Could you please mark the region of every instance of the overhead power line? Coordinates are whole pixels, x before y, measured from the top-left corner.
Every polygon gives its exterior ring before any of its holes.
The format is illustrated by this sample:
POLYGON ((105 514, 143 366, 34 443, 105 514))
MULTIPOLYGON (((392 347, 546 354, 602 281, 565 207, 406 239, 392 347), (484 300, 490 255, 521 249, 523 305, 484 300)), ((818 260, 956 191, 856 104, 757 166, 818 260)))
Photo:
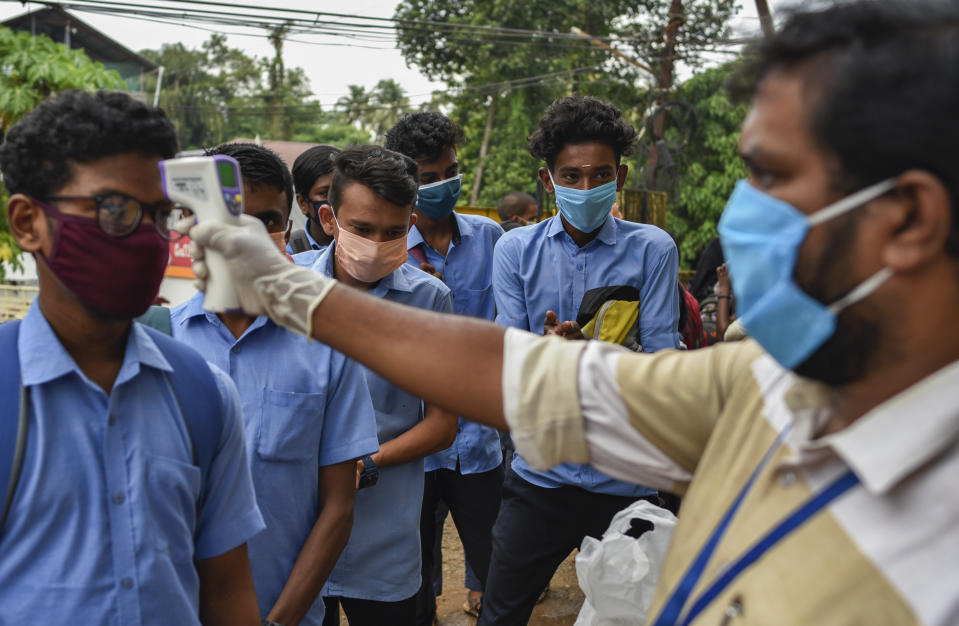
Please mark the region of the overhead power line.
MULTIPOLYGON (((292 33, 331 36, 379 43, 396 42, 396 28, 406 31, 430 33, 453 43, 481 45, 495 44, 522 45, 535 45, 547 47, 584 49, 582 39, 573 33, 423 20, 406 20, 394 18, 372 17, 350 14, 195 0, 155 0, 151 3, 110 0, 79 0, 55 2, 51 0, 40 4, 67 8, 75 11, 124 16, 136 19, 160 19, 210 23, 221 25, 271 29, 286 25, 292 33), (188 5, 183 7, 170 5, 188 5)), ((641 42, 640 37, 622 37, 594 36, 599 41, 625 44, 641 42)), ((719 42, 703 42, 703 45, 739 45, 744 41, 728 40, 719 42)))

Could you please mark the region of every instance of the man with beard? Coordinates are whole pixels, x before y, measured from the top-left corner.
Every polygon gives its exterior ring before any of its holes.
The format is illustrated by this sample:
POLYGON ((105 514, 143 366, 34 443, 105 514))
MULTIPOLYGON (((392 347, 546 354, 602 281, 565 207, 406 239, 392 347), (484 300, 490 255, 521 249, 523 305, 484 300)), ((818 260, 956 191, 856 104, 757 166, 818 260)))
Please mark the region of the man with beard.
POLYGON ((202 226, 193 230, 200 243, 239 259, 230 269, 250 309, 268 310, 282 322, 333 346, 428 400, 481 422, 511 428, 518 451, 535 467, 588 461, 609 474, 685 493, 682 515, 669 547, 647 621, 654 624, 956 624, 959 620, 955 580, 959 551, 959 508, 954 485, 959 465, 959 336, 954 321, 959 301, 959 94, 959 7, 946 1, 845 2, 792 14, 777 33, 750 55, 746 70, 752 102, 739 145, 751 173, 730 199, 719 229, 743 324, 751 339, 690 352, 629 353, 598 342, 563 342, 460 318, 446 318, 380 303, 304 274, 282 276, 283 260, 260 230, 202 226), (263 276, 279 276, 287 291, 263 288, 263 276))

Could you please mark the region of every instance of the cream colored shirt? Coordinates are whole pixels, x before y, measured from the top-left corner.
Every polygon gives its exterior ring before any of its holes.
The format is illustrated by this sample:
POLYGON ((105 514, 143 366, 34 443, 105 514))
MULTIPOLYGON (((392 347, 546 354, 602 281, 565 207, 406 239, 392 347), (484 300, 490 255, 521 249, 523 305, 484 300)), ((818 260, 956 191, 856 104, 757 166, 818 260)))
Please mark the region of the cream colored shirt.
POLYGON ((753 485, 712 556, 687 605, 768 530, 825 485, 851 468, 862 482, 781 541, 731 583, 693 623, 699 625, 959 624, 959 360, 877 407, 840 433, 814 438, 830 415, 831 392, 782 368, 752 340, 690 352, 668 351, 642 355, 599 342, 571 342, 510 329, 505 337, 504 408, 517 450, 536 469, 564 462, 590 463, 611 476, 683 493, 684 501, 648 621, 652 621, 761 459, 787 424, 793 424, 779 449, 753 485))

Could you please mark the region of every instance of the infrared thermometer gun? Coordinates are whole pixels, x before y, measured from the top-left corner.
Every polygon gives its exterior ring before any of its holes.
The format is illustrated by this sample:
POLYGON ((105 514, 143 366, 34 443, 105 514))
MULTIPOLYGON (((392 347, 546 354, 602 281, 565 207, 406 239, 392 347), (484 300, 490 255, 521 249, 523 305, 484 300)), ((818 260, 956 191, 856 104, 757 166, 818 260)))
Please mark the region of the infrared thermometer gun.
MULTIPOLYGON (((159 163, 164 193, 168 199, 192 209, 198 223, 213 221, 229 224, 239 224, 239 217, 243 212, 243 185, 238 162, 229 156, 217 155, 204 157, 187 157, 164 160, 159 163)), ((226 312, 240 310, 239 301, 230 279, 229 269, 224 258, 218 253, 206 250, 205 261, 209 270, 204 301, 204 309, 213 312, 226 312)))

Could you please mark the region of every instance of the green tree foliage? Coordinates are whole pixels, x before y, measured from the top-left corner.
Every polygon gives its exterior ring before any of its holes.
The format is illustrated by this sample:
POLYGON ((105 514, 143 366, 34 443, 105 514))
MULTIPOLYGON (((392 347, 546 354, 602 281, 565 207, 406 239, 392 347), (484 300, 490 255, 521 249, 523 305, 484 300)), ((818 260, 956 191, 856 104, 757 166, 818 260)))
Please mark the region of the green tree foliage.
POLYGON ((382 142, 385 138, 386 132, 395 125, 404 114, 410 111, 410 104, 404 89, 394 79, 383 79, 378 82, 372 91, 370 114, 371 125, 377 141, 382 142))
POLYGON ((677 190, 671 199, 669 229, 680 242, 681 266, 691 268, 695 258, 705 245, 717 235, 716 224, 737 181, 748 174, 737 153, 739 130, 748 108, 746 104, 731 102, 724 85, 736 64, 707 70, 678 86, 673 97, 693 105, 699 129, 693 141, 678 157, 679 171, 677 190))
POLYGON ((365 87, 358 85, 348 85, 349 94, 338 99, 336 106, 343 116, 347 124, 356 124, 364 128, 366 127, 365 121, 370 108, 372 95, 365 87))
MULTIPOLYGON (((437 100, 464 129, 469 139, 459 152, 464 169, 464 197, 468 197, 475 183, 484 136, 488 144, 477 201, 486 205, 494 204, 503 193, 516 189, 535 192, 537 162, 526 153, 527 139, 548 104, 556 98, 575 93, 594 95, 616 103, 634 124, 641 124, 656 92, 648 88, 660 83, 671 0, 412 0, 403 0, 396 9, 400 49, 409 64, 418 66, 429 78, 445 80, 452 89, 437 100), (596 38, 625 37, 630 42, 625 51, 639 58, 653 73, 612 56, 608 51, 570 33, 574 27, 596 38), (455 29, 445 25, 465 25, 479 28, 469 30, 455 29), (538 34, 512 32, 503 29, 538 30, 538 34), (434 22, 436 27, 424 25, 423 21, 434 22)), ((696 64, 711 40, 723 36, 735 8, 735 0, 683 0, 684 12, 672 52, 667 59, 696 64)), ((639 186, 638 170, 631 177, 631 185, 639 186)))
MULTIPOLYGON (((179 43, 163 45, 159 50, 143 50, 140 54, 165 67, 159 104, 175 122, 182 149, 193 149, 211 146, 237 136, 314 141, 313 130, 324 120, 320 104, 309 99, 311 95, 308 81, 302 68, 286 68, 282 60, 282 44, 284 32, 281 27, 270 35, 276 53, 269 59, 250 56, 238 49, 228 46, 225 35, 215 34, 198 49, 188 49, 179 43)), ((144 88, 150 93, 155 87, 156 76, 151 76, 144 88)))
POLYGON ((101 63, 92 61, 82 50, 68 48, 44 35, 35 36, 23 31, 15 32, 0 25, 0 130, 4 131, 48 96, 56 92, 71 89, 124 88, 125 84, 117 72, 106 69, 101 63))
MULTIPOLYGON (((15 32, 0 25, 0 135, 47 97, 57 92, 70 89, 125 88, 125 84, 118 73, 107 69, 99 62, 94 62, 81 50, 68 48, 43 35, 35 36, 25 32, 15 32)), ((9 262, 18 268, 20 251, 11 235, 4 208, 0 213, 0 262, 9 262)), ((7 193, 0 182, 0 205, 6 207, 7 193)), ((0 263, 0 280, 5 273, 0 263)))

